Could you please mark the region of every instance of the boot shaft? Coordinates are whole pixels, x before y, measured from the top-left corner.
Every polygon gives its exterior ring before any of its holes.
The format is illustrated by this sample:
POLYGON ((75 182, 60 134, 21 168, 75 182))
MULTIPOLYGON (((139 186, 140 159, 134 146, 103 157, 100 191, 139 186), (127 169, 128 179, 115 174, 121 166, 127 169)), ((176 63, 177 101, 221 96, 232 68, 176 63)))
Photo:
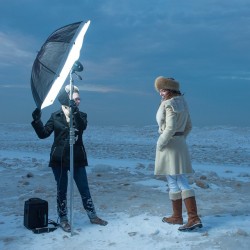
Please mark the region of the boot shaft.
POLYGON ((169 223, 170 224, 177 224, 181 225, 183 224, 182 209, 182 199, 177 199, 179 200, 172 200, 172 205, 173 213, 171 217, 163 217, 162 221, 165 222, 169 223))
POLYGON ((196 228, 201 228, 202 226, 201 220, 200 219, 197 213, 197 207, 196 203, 195 196, 194 196, 184 199, 184 202, 187 210, 188 216, 188 222, 184 225, 182 226, 177 230, 182 231, 190 231, 196 228))

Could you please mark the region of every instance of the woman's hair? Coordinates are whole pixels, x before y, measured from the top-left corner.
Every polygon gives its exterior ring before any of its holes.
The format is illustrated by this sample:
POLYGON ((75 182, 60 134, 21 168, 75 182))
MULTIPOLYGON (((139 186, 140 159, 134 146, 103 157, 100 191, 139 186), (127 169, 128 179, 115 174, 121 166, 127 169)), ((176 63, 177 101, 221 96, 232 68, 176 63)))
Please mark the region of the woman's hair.
MULTIPOLYGON (((79 88, 77 86, 73 85, 73 93, 78 93, 79 95, 79 88)), ((65 90, 68 94, 70 91, 70 85, 66 85, 65 88, 65 90)))
POLYGON ((170 92, 172 93, 170 94, 177 95, 182 95, 182 93, 178 90, 172 90, 166 89, 170 92))

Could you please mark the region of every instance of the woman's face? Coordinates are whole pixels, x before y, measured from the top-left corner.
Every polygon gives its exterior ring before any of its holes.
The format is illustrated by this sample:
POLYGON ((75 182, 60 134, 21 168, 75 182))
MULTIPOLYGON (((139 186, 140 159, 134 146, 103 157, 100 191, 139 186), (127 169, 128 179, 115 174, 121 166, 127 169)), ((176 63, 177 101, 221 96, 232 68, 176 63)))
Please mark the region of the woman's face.
POLYGON ((80 97, 79 93, 74 92, 72 98, 73 96, 73 98, 75 102, 77 107, 79 106, 80 102, 80 97))
POLYGON ((169 91, 165 89, 160 89, 159 93, 162 98, 162 100, 166 100, 170 98, 170 91, 169 91))

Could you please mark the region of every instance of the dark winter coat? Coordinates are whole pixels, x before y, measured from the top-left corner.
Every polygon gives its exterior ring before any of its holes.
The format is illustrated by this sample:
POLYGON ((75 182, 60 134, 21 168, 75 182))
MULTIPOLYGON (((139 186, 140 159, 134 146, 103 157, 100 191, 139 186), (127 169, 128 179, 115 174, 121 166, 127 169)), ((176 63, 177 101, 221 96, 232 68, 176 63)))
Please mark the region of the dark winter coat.
MULTIPOLYGON (((34 121, 31 123, 36 133, 40 139, 44 139, 50 136, 54 131, 54 141, 51 149, 50 156, 49 167, 70 167, 70 154, 69 131, 70 127, 62 110, 52 113, 50 118, 44 126, 42 121, 34 121)), ((86 152, 83 143, 83 138, 82 140, 83 132, 87 126, 87 114, 79 111, 74 115, 73 122, 73 126, 75 130, 75 134, 76 140, 73 147, 74 157, 74 167, 80 167, 87 166, 88 164, 86 152)))

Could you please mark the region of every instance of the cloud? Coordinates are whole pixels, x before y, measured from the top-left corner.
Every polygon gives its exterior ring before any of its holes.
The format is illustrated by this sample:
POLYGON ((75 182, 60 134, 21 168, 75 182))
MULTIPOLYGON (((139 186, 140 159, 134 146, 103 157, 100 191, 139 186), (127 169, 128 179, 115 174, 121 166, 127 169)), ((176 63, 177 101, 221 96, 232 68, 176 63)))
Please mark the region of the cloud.
POLYGON ((0 84, 0 88, 7 88, 11 89, 9 88, 20 89, 26 89, 31 87, 28 85, 22 85, 8 84, 0 84))
POLYGON ((10 67, 22 64, 23 65, 28 65, 30 67, 31 62, 35 55, 36 54, 32 53, 30 47, 32 47, 33 41, 32 43, 31 39, 19 34, 13 34, 15 33, 10 34, 2 32, 0 32, 0 38, 1 42, 0 51, 0 66, 3 67, 10 67))
POLYGON ((91 80, 92 82, 97 80, 98 79, 102 81, 103 82, 110 79, 114 78, 119 75, 119 74, 124 72, 124 69, 128 67, 128 63, 124 58, 124 56, 118 56, 116 57, 112 55, 105 55, 105 57, 98 57, 98 58, 86 61, 85 62, 83 58, 83 64, 85 71, 84 69, 83 75, 88 81, 91 80))
MULTIPOLYGON (((80 91, 95 92, 106 94, 107 93, 121 93, 126 94, 143 95, 150 95, 149 93, 142 91, 137 91, 125 90, 118 87, 117 88, 110 86, 105 85, 89 84, 85 84, 85 83, 81 85, 76 84, 80 90, 80 91)), ((22 85, 4 84, 0 84, 0 88, 11 89, 27 89, 31 87, 28 85, 22 85)))
MULTIPOLYGON (((112 92, 123 92, 123 90, 118 88, 115 88, 110 86, 91 84, 85 84, 85 83, 81 85, 76 84, 79 88, 81 90, 93 92, 109 93, 112 92)), ((26 84, 25 85, 17 84, 0 84, 0 88, 4 88, 9 89, 13 88, 16 89, 23 89, 30 88, 30 86, 26 84)))
POLYGON ((84 85, 79 86, 80 91, 81 90, 93 92, 107 93, 116 92, 122 92, 122 90, 117 88, 112 87, 103 85, 104 86, 100 85, 86 84, 82 84, 84 85))
POLYGON ((228 80, 237 80, 250 81, 250 76, 238 76, 240 75, 236 76, 238 75, 235 75, 231 76, 223 76, 219 77, 219 79, 228 80))

